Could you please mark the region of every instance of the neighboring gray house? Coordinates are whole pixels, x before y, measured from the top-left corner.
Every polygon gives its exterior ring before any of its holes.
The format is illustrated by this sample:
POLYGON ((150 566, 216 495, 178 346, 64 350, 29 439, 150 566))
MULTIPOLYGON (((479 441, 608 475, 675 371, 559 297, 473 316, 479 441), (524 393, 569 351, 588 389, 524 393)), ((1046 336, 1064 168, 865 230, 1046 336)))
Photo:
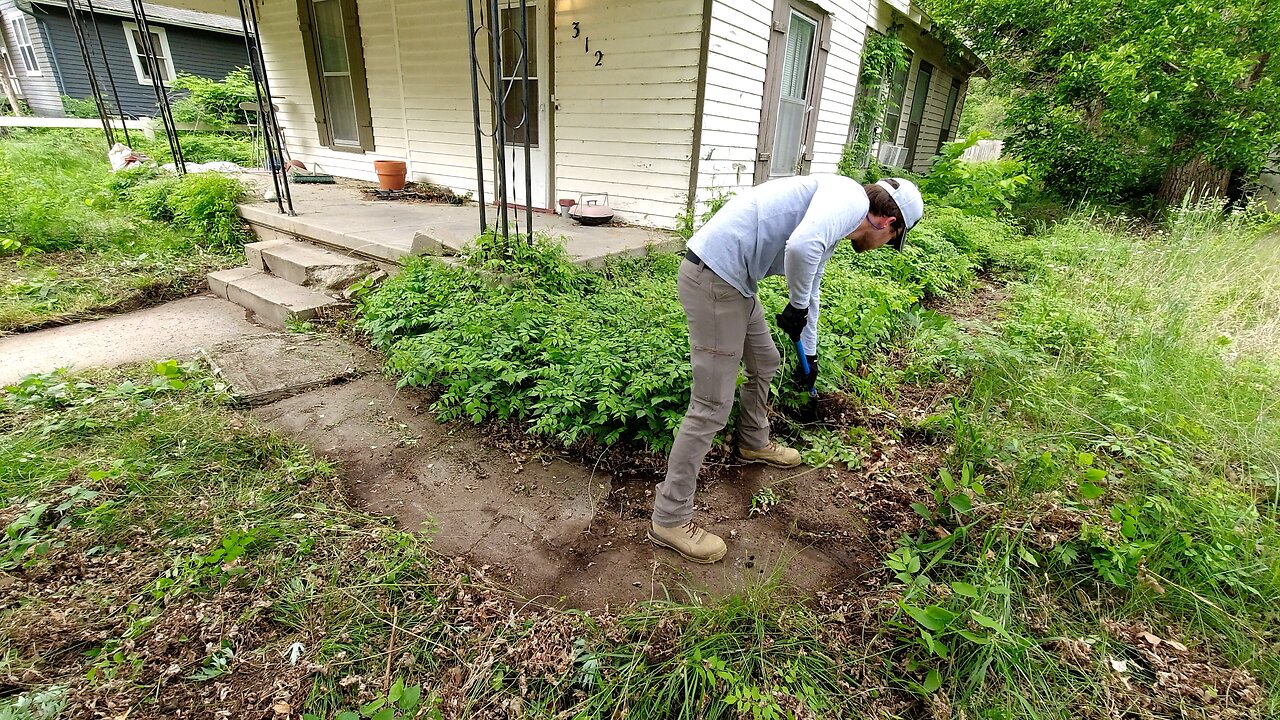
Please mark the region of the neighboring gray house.
MULTIPOLYGON (((92 97, 89 80, 65 0, 0 0, 0 8, 4 21, 4 42, 20 94, 37 116, 63 116, 62 95, 82 100, 92 97)), ((220 79, 235 68, 249 65, 240 19, 147 3, 146 7, 154 46, 162 68, 162 76, 167 84, 180 72, 220 79)), ((157 102, 129 0, 94 0, 93 5, 106 56, 105 62, 84 0, 76 0, 98 81, 110 107, 115 105, 106 70, 109 62, 123 114, 130 117, 153 116, 157 114, 157 102)))

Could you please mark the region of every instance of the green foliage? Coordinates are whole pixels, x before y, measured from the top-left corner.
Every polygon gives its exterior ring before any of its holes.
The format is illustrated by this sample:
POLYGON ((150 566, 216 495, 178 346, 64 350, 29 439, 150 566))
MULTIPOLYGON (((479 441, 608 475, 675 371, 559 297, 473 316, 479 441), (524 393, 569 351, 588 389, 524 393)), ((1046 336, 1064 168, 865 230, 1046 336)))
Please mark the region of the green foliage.
POLYGON ((919 323, 915 347, 941 375, 964 378, 968 395, 921 426, 954 442, 956 462, 968 462, 960 478, 940 473, 932 506, 913 505, 929 527, 946 528, 945 544, 929 531, 907 540, 886 563, 908 590, 897 640, 921 690, 929 686, 926 669, 939 671, 940 686, 978 687, 975 677, 999 677, 1006 690, 989 701, 1007 709, 1055 707, 1055 659, 1025 641, 1030 631, 1019 623, 1047 600, 1079 616, 1050 623, 1049 633, 1073 637, 1116 615, 1163 618, 1192 637, 1211 638, 1219 651, 1272 684, 1280 680, 1280 663, 1260 648, 1267 641, 1259 633, 1280 594, 1280 487, 1274 480, 1280 461, 1280 418, 1271 399, 1280 394, 1280 360, 1273 319, 1280 305, 1275 259, 1280 256, 1280 236, 1266 232, 1266 219, 1239 213, 1224 217, 1215 205, 1179 207, 1166 227, 1137 236, 1124 233, 1128 220, 1084 213, 1022 243, 989 245, 993 265, 1022 273, 994 326, 979 326, 966 332, 919 323), (1091 607, 1065 587, 1112 599, 1091 607), (980 467, 992 474, 977 489, 971 481, 980 467), (1067 524, 1046 527, 1052 516, 1067 524))
POLYGON ((1009 129, 1006 119, 1009 103, 1010 88, 999 78, 984 78, 980 76, 973 76, 969 80, 964 97, 964 102, 957 130, 959 137, 966 137, 976 132, 982 132, 994 139, 1005 139, 1009 129))
POLYGON ((708 221, 733 197, 734 193, 714 187, 710 198, 707 203, 707 209, 697 217, 696 225, 693 214, 687 210, 683 210, 678 214, 676 233, 687 241, 691 238, 695 231, 708 221))
POLYGON ((982 0, 976 3, 941 0, 930 4, 932 15, 961 32, 1002 82, 1012 88, 1008 119, 1010 146, 1042 173, 1049 189, 1068 199, 1082 196, 1130 199, 1151 191, 1151 177, 1200 157, 1211 166, 1255 177, 1280 140, 1280 66, 1273 59, 1280 51, 1280 11, 1274 3, 1149 0, 1125 3, 1049 3, 1038 0, 982 0))
POLYGON ((0 720, 57 720, 65 709, 68 699, 68 692, 65 686, 55 685, 42 689, 23 693, 0 701, 0 720))
POLYGON ((243 246, 249 236, 238 214, 237 204, 246 192, 244 184, 233 178, 215 173, 200 173, 185 175, 170 197, 168 207, 175 224, 196 234, 212 249, 229 251, 243 246))
POLYGON ((252 118, 238 107, 243 102, 256 102, 256 95, 253 81, 248 67, 242 67, 229 72, 220 82, 205 77, 181 73, 172 81, 171 88, 175 91, 185 91, 186 95, 173 103, 174 117, 180 122, 202 123, 213 126, 223 126, 237 124, 251 124, 252 118))
POLYGON ((236 191, 224 180, 222 189, 206 187, 173 196, 182 183, 155 167, 110 173, 101 136, 90 131, 16 131, 0 142, 0 333, 93 316, 104 310, 136 307, 188 295, 197 290, 208 272, 243 261, 230 256, 239 246, 230 203, 211 203, 216 194, 236 191), (149 218, 172 220, 177 199, 184 199, 192 210, 183 216, 193 222, 185 227, 150 222, 149 218))
MULTIPOLYGON (((333 720, 395 720, 399 718, 413 718, 422 717, 431 720, 439 720, 442 716, 438 707, 438 699, 433 695, 429 695, 424 702, 421 685, 407 685, 403 679, 397 679, 392 685, 385 696, 376 698, 359 706, 356 710, 338 711, 333 720)), ((302 720, 321 720, 321 716, 303 713, 302 720)))
POLYGON ((873 140, 890 101, 889 85, 895 73, 905 70, 909 64, 905 45, 892 31, 888 35, 875 32, 868 32, 861 62, 859 77, 859 97, 855 105, 851 122, 855 128, 855 137, 844 147, 838 166, 838 174, 865 182, 875 182, 867 179, 864 173, 873 140))
POLYGON ((100 116, 97 105, 93 99, 89 98, 74 98, 69 96, 63 95, 61 101, 65 115, 70 118, 91 119, 98 119, 100 116))
MULTIPOLYGON (((522 421, 533 434, 550 437, 567 446, 588 439, 603 443, 628 442, 659 450, 668 448, 689 401, 688 327, 674 286, 680 257, 664 256, 621 262, 598 273, 572 266, 557 244, 538 236, 532 243, 514 240, 510 248, 496 248, 491 238, 482 238, 460 265, 445 265, 433 259, 412 259, 397 276, 361 298, 359 325, 389 357, 389 369, 405 385, 433 388, 439 393, 434 408, 446 419, 522 421)), ((823 389, 866 383, 851 370, 891 337, 895 322, 923 297, 949 293, 970 283, 987 244, 1011 232, 999 221, 931 212, 915 231, 906 253, 856 253, 846 245, 830 261, 824 278, 822 323, 823 389)), ((761 285, 761 299, 770 314, 785 305, 785 286, 774 279, 761 285)))
POLYGON ((131 179, 139 181, 132 185, 124 178, 114 186, 131 208, 151 219, 171 222, 176 226, 194 234, 206 248, 220 252, 231 252, 242 246, 249 236, 238 214, 237 204, 246 191, 243 183, 233 178, 216 173, 191 173, 181 177, 165 174, 151 176, 148 171, 140 170, 131 179))
POLYGON ((1030 178, 1023 170, 1020 163, 1010 160, 999 160, 976 163, 962 161, 959 156, 986 136, 982 133, 973 133, 964 140, 948 143, 926 177, 919 184, 927 204, 959 208, 967 213, 979 215, 994 215, 997 210, 1009 210, 1030 183, 1030 178))
MULTIPOLYGON (((189 162, 203 163, 217 161, 233 162, 245 167, 253 167, 257 161, 253 142, 248 135, 240 132, 229 131, 225 132, 180 132, 178 135, 184 159, 189 162)), ((166 164, 172 162, 172 153, 167 141, 162 134, 151 140, 135 134, 134 139, 134 149, 140 151, 159 164, 166 164)))

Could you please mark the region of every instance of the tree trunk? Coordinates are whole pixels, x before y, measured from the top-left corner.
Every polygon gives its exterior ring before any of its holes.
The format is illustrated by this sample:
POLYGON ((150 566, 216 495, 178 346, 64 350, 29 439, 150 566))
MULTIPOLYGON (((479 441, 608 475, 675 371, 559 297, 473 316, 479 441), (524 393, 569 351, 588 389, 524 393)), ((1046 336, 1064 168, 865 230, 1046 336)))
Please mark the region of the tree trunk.
POLYGON ((1170 165, 1166 170, 1156 197, 1166 205, 1180 204, 1186 198, 1193 202, 1205 197, 1224 197, 1227 191, 1230 174, 1229 170, 1215 166, 1205 161, 1202 155, 1197 154, 1188 161, 1180 165, 1170 165))

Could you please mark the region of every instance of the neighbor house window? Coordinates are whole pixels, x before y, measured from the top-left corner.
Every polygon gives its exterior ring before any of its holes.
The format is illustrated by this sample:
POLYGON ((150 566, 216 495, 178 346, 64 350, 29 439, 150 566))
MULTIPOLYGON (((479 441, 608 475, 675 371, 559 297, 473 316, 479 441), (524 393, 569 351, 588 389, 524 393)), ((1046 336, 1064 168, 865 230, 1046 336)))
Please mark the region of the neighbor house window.
MULTIPOLYGON (((136 75, 140 84, 152 85, 152 65, 148 58, 147 51, 143 41, 143 36, 137 25, 130 23, 123 23, 126 37, 136 75)), ((165 29, 161 27, 152 27, 150 31, 151 49, 159 65, 160 79, 165 84, 170 83, 176 75, 165 29)))
POLYGON ((320 142, 334 149, 360 152, 374 148, 371 114, 363 60, 361 37, 355 0, 298 0, 299 14, 320 142))
POLYGON ((10 26, 21 57, 23 66, 27 74, 40 74, 41 71, 27 27, 24 16, 16 16, 9 19, 10 26))
MULTIPOLYGON (((2 61, 7 72, 8 77, 12 78, 16 78, 17 74, 11 60, 10 56, 5 48, 0 47, 0 61, 2 61)), ((14 86, 14 91, 21 95, 21 89, 15 81, 14 86)))
POLYGON ((962 84, 961 80, 953 78, 946 103, 942 124, 936 153, 941 154, 943 145, 952 140, 954 119, 962 84))

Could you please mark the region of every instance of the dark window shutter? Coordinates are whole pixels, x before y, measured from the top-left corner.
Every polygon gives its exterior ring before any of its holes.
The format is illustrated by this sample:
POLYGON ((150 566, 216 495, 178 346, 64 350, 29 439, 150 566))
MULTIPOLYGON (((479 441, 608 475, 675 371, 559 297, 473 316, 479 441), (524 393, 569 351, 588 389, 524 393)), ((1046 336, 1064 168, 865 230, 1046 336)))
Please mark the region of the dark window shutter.
POLYGON ((319 140, 322 145, 333 147, 333 141, 327 120, 317 54, 315 47, 315 39, 312 23, 312 14, 311 0, 297 0, 299 27, 303 42, 303 47, 314 110, 314 114, 319 140))
POLYGON ((358 17, 357 0, 342 0, 344 22, 345 26, 352 85, 361 148, 371 152, 375 147, 371 110, 363 52, 363 46, 358 17))

